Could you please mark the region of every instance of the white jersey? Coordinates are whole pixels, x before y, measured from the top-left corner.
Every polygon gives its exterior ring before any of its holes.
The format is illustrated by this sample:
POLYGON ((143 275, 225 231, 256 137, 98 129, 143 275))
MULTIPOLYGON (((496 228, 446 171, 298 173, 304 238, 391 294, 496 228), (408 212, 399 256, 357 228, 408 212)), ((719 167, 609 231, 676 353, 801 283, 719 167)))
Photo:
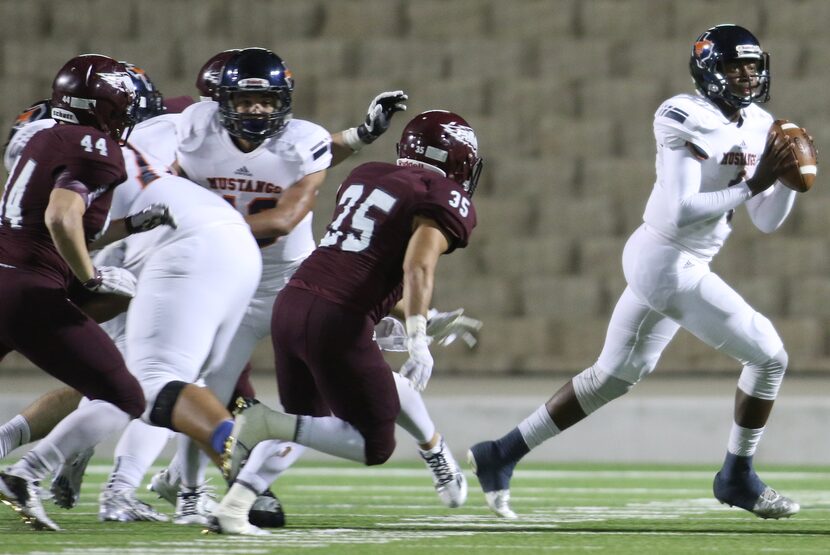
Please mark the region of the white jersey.
MULTIPOLYGON (((283 192, 308 174, 327 169, 331 162, 331 136, 324 128, 307 121, 291 119, 280 136, 265 141, 253 151, 246 153, 239 150, 220 122, 217 102, 201 102, 190 106, 182 113, 177 128, 178 147, 177 156, 178 164, 190 179, 228 201, 244 216, 276 206, 283 192)), ((258 240, 262 248, 263 266, 262 288, 266 288, 288 263, 305 259, 315 247, 312 231, 312 215, 310 212, 289 234, 275 240, 258 240)))
POLYGON ((668 99, 657 110, 654 121, 654 134, 657 142, 656 181, 645 209, 644 218, 647 229, 683 250, 709 261, 720 249, 731 231, 730 222, 734 208, 751 198, 751 193, 743 180, 753 175, 764 149, 768 131, 773 121, 771 114, 754 104, 742 109, 739 121, 729 121, 714 104, 701 95, 681 94, 668 99), (667 150, 685 149, 688 141, 706 158, 699 162, 699 176, 696 163, 691 170, 696 174, 685 176, 680 169, 669 166, 667 150))
POLYGON ((54 119, 47 118, 24 124, 14 135, 8 143, 4 152, 4 165, 8 173, 11 174, 13 167, 29 140, 39 131, 44 129, 53 127, 56 123, 54 119))
MULTIPOLYGON (((129 137, 128 145, 121 148, 124 157, 127 179, 114 189, 109 218, 113 220, 124 218, 129 214, 129 207, 147 184, 153 180, 170 173, 169 168, 175 160, 176 145, 175 123, 180 114, 166 114, 149 119, 136 125, 129 137)), ((4 163, 9 173, 29 139, 40 130, 53 127, 56 123, 54 119, 47 118, 26 124, 13 136, 4 153, 4 163)))
POLYGON ((176 155, 176 122, 181 114, 164 114, 144 121, 136 125, 129 137, 127 146, 122 147, 128 179, 118 186, 114 191, 110 214, 111 220, 123 218, 130 213, 130 206, 146 185, 161 176, 169 174, 176 155))

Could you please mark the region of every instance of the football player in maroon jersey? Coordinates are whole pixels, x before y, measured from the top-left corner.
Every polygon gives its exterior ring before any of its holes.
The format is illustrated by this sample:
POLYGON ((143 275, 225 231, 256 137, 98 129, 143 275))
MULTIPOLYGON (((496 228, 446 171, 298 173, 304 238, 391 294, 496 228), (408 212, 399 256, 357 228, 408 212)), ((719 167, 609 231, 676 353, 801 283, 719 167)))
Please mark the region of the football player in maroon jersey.
MULTIPOLYGON (((280 398, 287 413, 274 411, 259 403, 239 413, 226 450, 225 471, 234 479, 244 458, 257 443, 269 438, 290 441, 337 456, 372 465, 385 463, 395 448, 394 429, 400 407, 397 389, 390 369, 373 338, 374 327, 402 298, 409 356, 400 371, 420 392, 426 385, 434 365, 426 332, 428 308, 432 297, 434 273, 439 256, 466 246, 477 218, 471 200, 482 166, 474 131, 461 116, 445 111, 428 111, 417 116, 406 125, 398 147, 397 164, 373 162, 360 165, 342 182, 337 195, 337 208, 319 247, 304 261, 275 301, 272 319, 272 333, 280 398)), ((257 494, 237 481, 214 512, 213 529, 226 533, 251 533, 245 517, 257 494)))
MULTIPOLYGON (((69 60, 54 77, 51 115, 59 124, 34 136, 21 154, 7 182, 0 205, 0 287, 4 301, 0 307, 0 358, 14 349, 47 372, 110 410, 112 416, 85 435, 82 441, 94 441, 144 412, 145 402, 141 387, 129 371, 112 341, 91 318, 67 298, 70 285, 78 283, 91 292, 131 297, 135 291, 136 278, 125 269, 93 266, 87 245, 103 234, 114 187, 127 176, 120 147, 134 124, 137 95, 124 65, 104 55, 82 55, 69 60)), ((63 444, 51 449, 30 452, 21 462, 0 475, 0 498, 37 529, 59 529, 44 512, 37 495, 37 479, 64 462, 63 444)), ((113 239, 173 222, 165 207, 158 206, 110 224, 107 233, 113 239)))

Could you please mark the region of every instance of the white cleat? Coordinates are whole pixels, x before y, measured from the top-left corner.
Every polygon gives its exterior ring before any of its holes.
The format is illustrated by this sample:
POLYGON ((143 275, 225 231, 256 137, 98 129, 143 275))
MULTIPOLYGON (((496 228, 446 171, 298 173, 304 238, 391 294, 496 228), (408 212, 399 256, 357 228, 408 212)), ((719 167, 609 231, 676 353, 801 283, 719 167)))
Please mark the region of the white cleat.
POLYGON ((177 497, 181 480, 171 481, 169 470, 166 468, 153 475, 150 482, 147 486, 147 490, 151 491, 157 494, 159 498, 163 499, 175 507, 177 503, 177 497))
POLYGON ((53 480, 50 489, 55 504, 62 508, 69 509, 73 508, 77 503, 80 497, 82 481, 89 461, 94 453, 94 448, 90 447, 76 456, 72 463, 64 463, 56 476, 53 480))
POLYGON ((420 454, 433 475, 433 484, 438 495, 443 504, 450 508, 456 508, 461 506, 465 503, 468 491, 466 478, 442 437, 437 445, 428 451, 420 450, 420 454))
POLYGON ((251 524, 245 519, 239 519, 214 515, 210 517, 207 528, 202 533, 211 533, 231 535, 258 536, 272 535, 269 531, 260 528, 251 524))
POLYGON ((768 486, 759 497, 752 509, 751 512, 763 519, 771 519, 788 518, 798 513, 800 509, 800 505, 791 499, 780 494, 775 490, 768 486))
POLYGON ((129 489, 116 489, 106 488, 99 494, 99 520, 115 522, 136 522, 140 521, 161 522, 169 522, 169 517, 165 514, 161 513, 148 504, 136 498, 134 492, 129 489))
POLYGON ((509 507, 510 494, 510 490, 496 490, 498 491, 484 492, 486 502, 489 508, 498 516, 507 519, 517 519, 518 515, 509 507))
POLYGON ((32 526, 35 530, 60 531, 60 527, 48 517, 41 503, 38 482, 3 472, 0 475, 0 502, 10 507, 20 516, 23 521, 32 526))
POLYGON ((173 524, 208 526, 208 518, 217 505, 213 498, 213 494, 212 489, 203 484, 195 488, 182 487, 177 494, 176 509, 173 519, 173 524))

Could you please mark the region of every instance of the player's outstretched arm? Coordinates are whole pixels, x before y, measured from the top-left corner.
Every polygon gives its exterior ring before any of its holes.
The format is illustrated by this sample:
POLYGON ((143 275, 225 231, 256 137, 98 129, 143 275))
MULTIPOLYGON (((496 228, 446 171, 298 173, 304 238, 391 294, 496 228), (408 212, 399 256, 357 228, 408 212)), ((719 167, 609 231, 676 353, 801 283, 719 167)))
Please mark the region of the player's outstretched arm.
POLYGON ((405 103, 408 97, 402 90, 388 91, 378 94, 370 103, 364 123, 357 127, 347 129, 332 135, 332 158, 331 167, 335 166, 359 150, 364 146, 373 142, 388 130, 393 116, 399 111, 405 111, 407 107, 405 103))
POLYGON ((313 208, 316 200, 317 194, 325 179, 326 171, 323 170, 306 175, 299 181, 284 191, 275 207, 245 217, 253 235, 258 239, 274 238, 286 235, 291 232, 294 228, 313 208))

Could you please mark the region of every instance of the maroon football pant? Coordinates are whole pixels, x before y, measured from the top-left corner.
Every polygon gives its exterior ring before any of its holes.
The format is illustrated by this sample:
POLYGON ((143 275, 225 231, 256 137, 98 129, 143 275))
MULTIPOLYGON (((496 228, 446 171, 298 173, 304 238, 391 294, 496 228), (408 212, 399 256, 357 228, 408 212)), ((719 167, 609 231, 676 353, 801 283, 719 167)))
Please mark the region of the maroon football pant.
POLYGON ((391 456, 395 446, 395 422, 400 410, 398 395, 391 371, 373 339, 374 322, 365 315, 345 308, 301 289, 287 287, 278 294, 272 314, 272 337, 280 398, 286 413, 319 416, 332 414, 352 424, 362 435, 365 441, 366 464, 382 464, 391 456))
POLYGON ((99 399, 112 403, 133 417, 140 417, 146 403, 140 385, 128 370, 121 355, 107 334, 88 316, 67 298, 67 292, 52 281, 37 274, 18 270, 0 268, 0 357, 13 350, 23 354, 34 364, 91 399, 99 399))

